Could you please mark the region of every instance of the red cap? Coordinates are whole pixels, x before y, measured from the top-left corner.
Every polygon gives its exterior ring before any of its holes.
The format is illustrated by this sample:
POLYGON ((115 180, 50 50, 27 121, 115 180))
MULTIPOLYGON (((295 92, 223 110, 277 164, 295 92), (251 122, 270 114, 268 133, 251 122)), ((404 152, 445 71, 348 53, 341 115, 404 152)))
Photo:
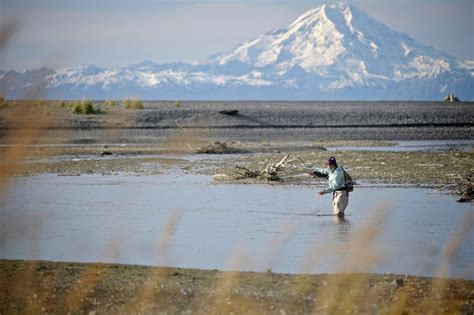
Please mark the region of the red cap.
POLYGON ((326 165, 337 165, 336 159, 334 157, 330 157, 326 162, 326 165))

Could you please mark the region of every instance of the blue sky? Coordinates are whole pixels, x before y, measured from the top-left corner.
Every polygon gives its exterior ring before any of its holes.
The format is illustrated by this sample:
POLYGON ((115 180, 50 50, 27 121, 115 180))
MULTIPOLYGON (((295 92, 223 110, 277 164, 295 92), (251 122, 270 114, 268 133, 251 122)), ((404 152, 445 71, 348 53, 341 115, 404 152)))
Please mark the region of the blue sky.
MULTIPOLYGON (((241 43, 256 37, 274 28, 288 24, 307 10, 332 1, 288 0, 221 0, 189 1, 163 0, 0 0, 0 23, 14 23, 15 27, 10 39, 0 52, 0 70, 14 69, 18 70, 47 66, 52 68, 73 67, 83 64, 94 64, 105 67, 117 67, 126 66, 145 60, 150 60, 158 63, 200 60, 210 55, 231 49, 241 43)), ((462 60, 474 60, 474 0, 353 0, 345 1, 355 5, 394 30, 405 32, 418 41, 436 48, 462 60)))

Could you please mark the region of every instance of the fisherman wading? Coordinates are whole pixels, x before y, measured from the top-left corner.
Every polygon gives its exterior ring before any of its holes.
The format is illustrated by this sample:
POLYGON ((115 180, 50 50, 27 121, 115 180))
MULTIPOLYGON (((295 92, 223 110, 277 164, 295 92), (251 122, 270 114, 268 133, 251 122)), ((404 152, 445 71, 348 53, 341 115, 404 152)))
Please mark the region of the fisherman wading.
POLYGON ((330 157, 326 162, 327 168, 318 168, 307 173, 313 176, 327 177, 327 182, 328 186, 323 190, 318 192, 318 195, 322 195, 332 193, 333 197, 332 203, 333 209, 333 215, 344 216, 344 212, 348 204, 349 191, 352 191, 353 184, 352 179, 344 170, 342 166, 338 166, 335 157, 330 157))

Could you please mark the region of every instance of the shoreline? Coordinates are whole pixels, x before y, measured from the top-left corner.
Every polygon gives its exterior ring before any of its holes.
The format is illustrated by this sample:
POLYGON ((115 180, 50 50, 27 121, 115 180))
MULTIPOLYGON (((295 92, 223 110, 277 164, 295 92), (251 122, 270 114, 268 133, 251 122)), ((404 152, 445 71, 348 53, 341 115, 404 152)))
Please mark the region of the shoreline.
MULTIPOLYGON (((291 147, 281 144, 287 151, 280 151, 281 146, 271 147, 261 145, 259 153, 250 152, 248 144, 230 144, 228 148, 238 152, 246 152, 241 154, 198 154, 188 148, 176 151, 162 146, 138 146, 128 147, 116 146, 112 147, 104 146, 56 147, 35 147, 25 148, 25 158, 22 163, 17 162, 15 176, 31 176, 43 174, 72 175, 83 175, 87 174, 110 175, 124 173, 135 175, 158 175, 171 172, 182 172, 213 177, 213 182, 217 184, 243 184, 272 183, 260 180, 235 178, 235 166, 241 166, 258 171, 270 162, 279 161, 287 152, 301 159, 282 171, 281 176, 282 184, 324 183, 323 179, 313 179, 302 176, 310 168, 317 167, 331 155, 335 155, 355 180, 364 183, 386 185, 411 185, 415 187, 426 187, 435 189, 446 188, 454 194, 461 195, 468 191, 474 177, 472 168, 473 164, 474 152, 470 151, 421 152, 417 151, 400 152, 394 151, 357 151, 357 149, 346 151, 329 151, 318 145, 302 147, 298 144, 291 147)), ((16 150, 16 147, 1 147, 0 151, 16 150)))
POLYGON ((225 272, 214 270, 189 269, 132 265, 38 261, 0 260, 0 277, 2 285, 0 299, 0 310, 1 314, 20 313, 45 314, 49 313, 96 314, 160 313, 175 314, 218 314, 225 313, 292 314, 349 312, 354 313, 374 312, 384 314, 403 311, 409 314, 422 313, 454 313, 468 314, 474 311, 474 280, 433 278, 390 274, 371 274, 349 273, 308 275, 304 274, 281 274, 270 272, 225 272))
MULTIPOLYGON (((321 273, 317 273, 299 272, 295 273, 274 271, 269 268, 265 271, 239 270, 239 267, 235 270, 226 269, 224 270, 212 268, 178 267, 173 266, 144 264, 128 263, 98 262, 89 261, 89 262, 64 261, 58 260, 30 259, 16 259, 0 258, 0 266, 11 265, 15 266, 20 265, 35 265, 42 266, 46 265, 55 266, 63 265, 70 266, 77 266, 81 268, 95 267, 100 268, 123 268, 152 269, 175 270, 187 270, 195 272, 212 273, 221 273, 257 274, 261 275, 266 274, 270 274, 283 277, 297 277, 301 276, 310 277, 335 276, 340 275, 370 275, 376 277, 381 277, 416 278, 428 280, 459 281, 473 282, 474 286, 474 279, 446 276, 447 275, 431 276, 402 273, 380 272, 366 272, 346 271, 342 270, 337 272, 321 273)), ((332 216, 330 213, 328 216, 332 216)))

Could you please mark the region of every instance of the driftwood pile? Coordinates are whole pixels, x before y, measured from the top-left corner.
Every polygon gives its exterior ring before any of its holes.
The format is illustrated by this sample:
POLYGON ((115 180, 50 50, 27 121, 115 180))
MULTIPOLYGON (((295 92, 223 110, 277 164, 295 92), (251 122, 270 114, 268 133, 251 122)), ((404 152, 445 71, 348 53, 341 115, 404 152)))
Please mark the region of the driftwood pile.
POLYGON ((473 199, 474 201, 474 190, 472 181, 473 177, 471 172, 471 174, 464 176, 459 184, 459 188, 457 193, 463 196, 458 200, 456 201, 460 202, 472 202, 473 199))
POLYGON ((233 153, 234 149, 229 148, 225 142, 221 142, 217 141, 216 142, 212 142, 198 149, 196 153, 205 154, 218 154, 233 153))
POLYGON ((283 169, 289 164, 294 162, 298 160, 304 162, 301 158, 297 157, 293 158, 290 158, 290 154, 287 154, 284 158, 277 162, 270 162, 262 171, 254 170, 244 167, 240 166, 236 166, 236 174, 235 179, 239 180, 246 179, 255 179, 276 182, 281 182, 282 180, 279 175, 279 172, 283 169))

